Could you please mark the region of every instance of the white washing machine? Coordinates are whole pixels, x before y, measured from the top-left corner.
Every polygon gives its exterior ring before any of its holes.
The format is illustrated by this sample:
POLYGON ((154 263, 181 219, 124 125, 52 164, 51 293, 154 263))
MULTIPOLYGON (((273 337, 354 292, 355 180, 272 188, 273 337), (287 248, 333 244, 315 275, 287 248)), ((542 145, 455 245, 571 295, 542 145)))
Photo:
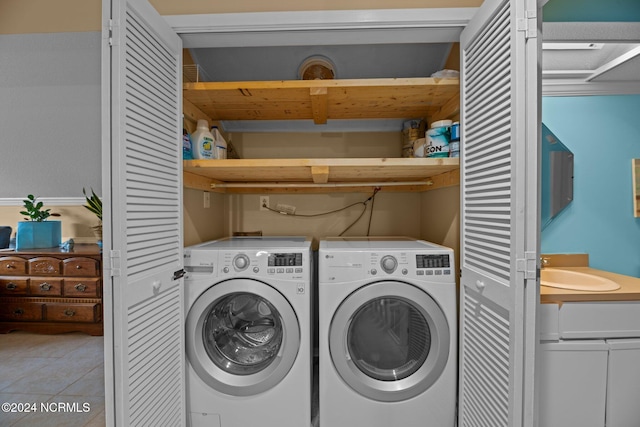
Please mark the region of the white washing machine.
POLYGON ((409 427, 451 427, 455 425, 457 375, 457 344, 455 266, 452 250, 432 243, 406 238, 365 237, 361 238, 332 238, 321 241, 319 249, 319 421, 321 426, 378 427, 398 426, 409 427))
POLYGON ((262 426, 295 427, 308 426, 311 421, 312 355, 312 268, 310 239, 303 237, 242 237, 223 239, 185 248, 186 323, 187 395, 191 427, 239 427, 262 426))

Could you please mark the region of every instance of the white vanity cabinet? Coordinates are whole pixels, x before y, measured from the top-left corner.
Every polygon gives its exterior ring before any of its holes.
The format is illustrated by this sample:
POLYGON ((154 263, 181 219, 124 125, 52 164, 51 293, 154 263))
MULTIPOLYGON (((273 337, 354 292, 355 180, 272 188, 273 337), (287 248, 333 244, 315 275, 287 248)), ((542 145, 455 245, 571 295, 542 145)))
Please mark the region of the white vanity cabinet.
POLYGON ((592 340, 586 341, 573 341, 551 342, 541 343, 539 360, 540 374, 539 427, 566 427, 570 426, 591 427, 605 427, 605 421, 608 348, 604 340, 592 340))
POLYGON ((640 406, 638 398, 640 394, 640 301, 586 301, 540 305, 540 356, 539 361, 540 399, 539 403, 540 427, 563 427, 570 426, 593 427, 640 427, 640 406))
POLYGON ((617 340, 606 340, 609 347, 606 412, 607 427, 635 427, 640 426, 640 339, 621 339, 617 340))

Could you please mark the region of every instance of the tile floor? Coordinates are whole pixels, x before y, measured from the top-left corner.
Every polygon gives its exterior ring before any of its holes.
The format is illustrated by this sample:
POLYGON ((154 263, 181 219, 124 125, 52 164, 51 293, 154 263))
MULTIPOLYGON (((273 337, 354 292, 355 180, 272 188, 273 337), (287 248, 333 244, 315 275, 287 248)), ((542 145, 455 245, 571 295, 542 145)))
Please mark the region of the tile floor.
POLYGON ((101 427, 105 425, 104 406, 104 373, 103 338, 90 336, 82 333, 74 333, 55 335, 41 335, 23 332, 14 332, 7 334, 0 334, 0 404, 24 404, 35 405, 37 412, 27 413, 19 413, 0 411, 0 426, 5 427, 101 427), (48 413, 43 409, 50 409, 48 413))

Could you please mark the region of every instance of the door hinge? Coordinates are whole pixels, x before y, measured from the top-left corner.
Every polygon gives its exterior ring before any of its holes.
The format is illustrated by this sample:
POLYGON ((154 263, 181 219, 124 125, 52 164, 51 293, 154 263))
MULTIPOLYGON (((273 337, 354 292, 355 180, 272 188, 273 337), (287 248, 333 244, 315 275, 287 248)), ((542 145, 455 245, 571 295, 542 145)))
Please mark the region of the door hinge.
POLYGON ((538 29, 537 26, 537 10, 526 10, 524 18, 517 18, 516 22, 517 30, 525 32, 525 38, 528 39, 533 38, 537 38, 538 29))
POLYGON ((180 269, 180 270, 174 272, 173 275, 173 279, 171 280, 178 280, 183 277, 185 276, 186 272, 184 269, 180 269))
POLYGON ((108 21, 108 36, 107 34, 108 42, 109 46, 112 47, 113 45, 113 21, 114 20, 110 19, 108 21))
POLYGON ((114 21, 113 19, 109 19, 107 24, 108 36, 107 34, 108 42, 109 46, 112 47, 117 44, 116 43, 116 35, 115 33, 118 27, 118 26, 114 21))
POLYGON ((119 277, 121 273, 120 263, 121 261, 121 255, 119 250, 111 250, 109 254, 109 259, 110 273, 111 277, 119 277))
POLYGON ((538 257, 536 252, 525 252, 525 258, 516 259, 516 272, 524 272, 525 279, 536 279, 538 274, 538 267, 537 265, 538 261, 538 257))

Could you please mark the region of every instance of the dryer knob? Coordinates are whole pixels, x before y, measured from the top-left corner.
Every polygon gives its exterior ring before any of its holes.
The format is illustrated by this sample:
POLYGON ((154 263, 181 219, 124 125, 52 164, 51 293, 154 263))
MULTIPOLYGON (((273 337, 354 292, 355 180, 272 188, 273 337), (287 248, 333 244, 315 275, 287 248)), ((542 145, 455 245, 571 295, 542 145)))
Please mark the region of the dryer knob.
POLYGON ((397 261, 393 256, 387 255, 389 256, 384 256, 381 260, 380 264, 382 269, 389 274, 396 270, 397 265, 397 261))
POLYGON ((249 264, 249 260, 247 256, 243 254, 239 254, 241 255, 237 255, 233 260, 233 263, 234 267, 238 270, 243 270, 247 268, 249 264))

